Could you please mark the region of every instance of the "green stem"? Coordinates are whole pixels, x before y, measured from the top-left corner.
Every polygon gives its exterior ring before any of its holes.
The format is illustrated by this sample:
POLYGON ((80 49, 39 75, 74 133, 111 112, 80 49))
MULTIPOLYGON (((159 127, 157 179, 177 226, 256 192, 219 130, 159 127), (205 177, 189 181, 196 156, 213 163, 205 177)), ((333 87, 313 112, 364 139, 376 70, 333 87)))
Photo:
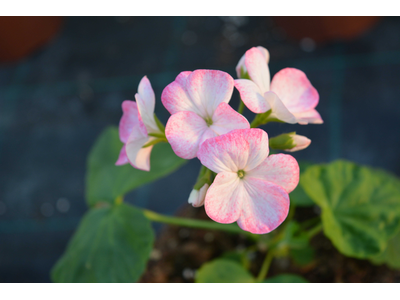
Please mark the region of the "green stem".
POLYGON ((215 230, 220 230, 238 234, 242 234, 253 237, 257 237, 257 235, 252 234, 243 230, 235 224, 222 224, 211 221, 191 219, 179 217, 175 217, 163 215, 143 208, 143 213, 148 219, 152 221, 187 227, 215 230))
POLYGON ((245 106, 242 100, 240 98, 240 101, 239 106, 237 111, 239 112, 237 113, 243 114, 243 113, 245 106))
POLYGON ((256 282, 262 282, 266 277, 268 273, 268 271, 275 253, 274 252, 273 250, 269 250, 265 258, 260 271, 257 277, 256 282))
POLYGON ((142 148, 145 148, 156 144, 161 142, 165 142, 168 143, 168 140, 165 138, 157 138, 153 140, 142 146, 142 148))
POLYGON ((313 227, 309 230, 308 230, 307 234, 310 239, 321 231, 322 231, 322 223, 318 223, 317 225, 313 227))

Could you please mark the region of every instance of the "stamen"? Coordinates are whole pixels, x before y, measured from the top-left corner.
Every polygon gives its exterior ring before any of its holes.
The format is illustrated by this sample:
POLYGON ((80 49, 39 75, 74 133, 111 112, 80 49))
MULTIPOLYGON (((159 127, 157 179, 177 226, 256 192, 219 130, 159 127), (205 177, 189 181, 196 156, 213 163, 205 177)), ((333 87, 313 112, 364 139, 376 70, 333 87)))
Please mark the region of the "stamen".
POLYGON ((241 179, 245 176, 245 172, 243 170, 239 170, 237 173, 239 178, 241 179))

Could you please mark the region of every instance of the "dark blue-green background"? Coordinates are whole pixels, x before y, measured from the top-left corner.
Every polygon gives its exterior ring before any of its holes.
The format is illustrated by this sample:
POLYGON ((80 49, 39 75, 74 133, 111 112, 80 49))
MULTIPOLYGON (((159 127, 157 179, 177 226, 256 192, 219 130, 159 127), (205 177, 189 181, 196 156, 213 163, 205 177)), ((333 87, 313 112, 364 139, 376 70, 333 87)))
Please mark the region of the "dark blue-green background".
MULTIPOLYGON (((60 34, 41 50, 16 63, 0 63, 0 282, 48 282, 50 269, 63 252, 80 219, 87 209, 84 200, 84 184, 86 157, 96 138, 107 125, 117 125, 121 116, 121 101, 133 98, 140 80, 146 74, 150 80, 157 96, 156 112, 163 123, 169 118, 160 101, 161 90, 173 80, 179 72, 198 69, 221 69, 235 77, 235 67, 239 59, 249 47, 261 45, 269 49, 271 76, 283 67, 296 67, 304 71, 321 96, 317 109, 326 123, 322 125, 298 125, 272 124, 264 128, 270 136, 295 130, 313 140, 309 148, 293 155, 297 158, 323 163, 342 157, 356 162, 386 169, 400 176, 400 17, 383 17, 375 26, 352 41, 334 41, 317 46, 313 51, 306 51, 297 40, 292 39, 268 17, 245 18, 187 17, 66 17, 60 34)), ((127 197, 127 201, 163 213, 172 214, 180 207, 185 205, 199 168, 198 160, 193 160, 172 175, 136 190, 127 197)), ((235 90, 231 105, 237 107, 239 93, 235 90)), ((246 116, 251 120, 253 115, 247 111, 246 116)))

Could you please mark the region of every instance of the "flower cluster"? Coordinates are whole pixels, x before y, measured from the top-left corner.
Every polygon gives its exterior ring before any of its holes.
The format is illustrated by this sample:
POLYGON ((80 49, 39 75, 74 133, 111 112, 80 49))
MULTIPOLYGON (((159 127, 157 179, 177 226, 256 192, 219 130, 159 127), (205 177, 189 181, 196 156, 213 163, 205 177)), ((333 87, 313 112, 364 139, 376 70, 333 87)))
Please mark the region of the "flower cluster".
POLYGON ((228 73, 216 70, 198 70, 181 72, 172 83, 166 86, 161 95, 161 100, 164 106, 171 114, 165 127, 154 116, 155 96, 147 76, 141 80, 136 96, 136 102, 127 100, 122 103, 123 115, 119 124, 120 139, 124 144, 116 164, 120 165, 129 163, 134 167, 146 171, 150 171, 150 155, 153 146, 160 142, 168 142, 177 156, 186 159, 198 158, 203 165, 197 182, 189 197, 189 201, 194 207, 205 206, 205 211, 210 218, 219 223, 237 223, 244 230, 258 234, 268 233, 280 225, 285 219, 289 210, 289 193, 295 189, 299 180, 299 167, 297 161, 289 154, 277 154, 269 155, 269 148, 294 152, 305 148, 311 143, 309 139, 294 132, 282 134, 271 139, 263 129, 254 128, 272 121, 305 124, 319 124, 323 121, 315 109, 319 100, 318 93, 302 71, 292 68, 286 68, 276 73, 271 82, 268 65, 270 52, 261 46, 249 49, 240 60, 236 68, 238 79, 234 80, 228 73), (248 109, 257 114, 251 125, 244 116, 229 105, 235 87, 239 91, 241 100, 248 109))

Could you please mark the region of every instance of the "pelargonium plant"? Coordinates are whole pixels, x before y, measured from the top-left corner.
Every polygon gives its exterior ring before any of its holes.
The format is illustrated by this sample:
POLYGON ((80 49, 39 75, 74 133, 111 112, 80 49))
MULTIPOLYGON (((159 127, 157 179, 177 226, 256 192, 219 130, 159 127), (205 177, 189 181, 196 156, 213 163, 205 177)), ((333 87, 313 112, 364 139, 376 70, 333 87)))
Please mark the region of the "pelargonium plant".
POLYGON ((284 274, 276 277, 267 277, 269 267, 274 257, 290 256, 294 263, 306 264, 313 260, 312 256, 305 260, 299 259, 299 253, 312 253, 310 239, 322 231, 343 255, 369 260, 376 264, 385 263, 394 268, 400 267, 399 256, 393 256, 393 248, 399 249, 400 233, 400 180, 388 173, 341 160, 327 164, 300 163, 289 153, 302 150, 310 146, 311 140, 294 132, 287 132, 271 138, 264 129, 266 124, 272 122, 307 125, 324 123, 316 108, 319 101, 319 94, 302 70, 286 68, 277 72, 270 81, 268 50, 260 46, 248 49, 236 66, 237 79, 221 70, 198 70, 181 72, 161 93, 161 102, 171 115, 164 126, 154 113, 156 98, 149 79, 145 76, 141 80, 134 101, 128 100, 122 101, 122 116, 118 128, 109 128, 103 133, 89 155, 86 196, 90 210, 83 219, 63 256, 52 270, 52 279, 57 282, 136 282, 144 271, 154 243, 154 235, 151 222, 159 222, 186 227, 225 231, 229 234, 245 235, 253 244, 241 252, 245 254, 255 247, 266 256, 257 274, 250 272, 249 265, 225 257, 217 258, 199 267, 195 277, 195 282, 308 282, 297 275, 284 274), (189 159, 198 159, 202 166, 190 195, 181 195, 194 207, 204 209, 210 220, 202 220, 163 215, 125 203, 123 199, 124 195, 139 186, 169 174, 189 159), (295 206, 312 206, 320 206, 321 215, 301 223, 294 219, 295 206), (240 105, 236 111, 229 104, 235 87, 240 93, 240 105), (246 106, 256 116, 250 123, 242 114, 246 106))

